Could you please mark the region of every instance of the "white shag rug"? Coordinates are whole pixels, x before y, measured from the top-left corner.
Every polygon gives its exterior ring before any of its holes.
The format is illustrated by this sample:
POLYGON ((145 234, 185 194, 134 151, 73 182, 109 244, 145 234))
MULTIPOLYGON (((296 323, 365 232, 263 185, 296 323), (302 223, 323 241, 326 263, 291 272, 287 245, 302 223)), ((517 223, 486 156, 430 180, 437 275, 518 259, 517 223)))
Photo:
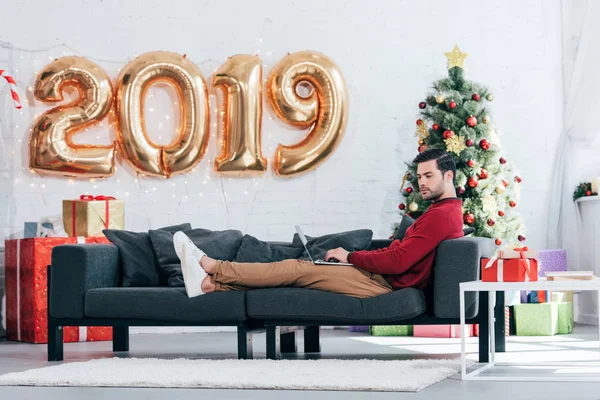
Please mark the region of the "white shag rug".
POLYGON ((315 390, 368 391, 390 391, 417 392, 448 377, 460 372, 460 360, 409 360, 403 361, 363 360, 235 360, 128 358, 108 358, 81 362, 73 362, 0 376, 0 386, 68 386, 91 387, 202 388, 315 390))

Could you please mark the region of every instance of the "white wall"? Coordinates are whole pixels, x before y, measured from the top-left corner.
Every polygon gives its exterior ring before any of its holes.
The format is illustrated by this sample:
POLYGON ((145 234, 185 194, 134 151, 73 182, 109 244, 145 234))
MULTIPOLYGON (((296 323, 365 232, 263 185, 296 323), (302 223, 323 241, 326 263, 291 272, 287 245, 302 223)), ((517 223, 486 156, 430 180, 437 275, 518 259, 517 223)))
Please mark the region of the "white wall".
MULTIPOLYGON (((388 237, 391 224, 398 219, 399 187, 405 164, 417 154, 414 133, 418 105, 434 80, 446 75, 445 53, 457 43, 470 54, 466 64, 466 77, 487 85, 493 92, 492 119, 500 131, 507 158, 518 167, 524 179, 520 209, 526 222, 529 247, 540 248, 544 246, 551 167, 562 122, 561 30, 559 1, 429 1, 425 2, 403 1, 371 2, 356 1, 238 2, 206 1, 90 1, 61 8, 59 1, 22 1, 5 4, 0 29, 0 39, 7 45, 0 48, 0 67, 9 70, 19 82, 24 107, 21 114, 12 108, 6 86, 0 82, 1 157, 0 162, 0 240, 22 230, 23 222, 60 214, 62 198, 73 198, 85 192, 126 198, 126 229, 142 230, 190 220, 194 227, 235 228, 263 239, 291 240, 294 224, 304 224, 309 235, 365 227, 373 229, 377 238, 388 237), (114 177, 93 182, 35 176, 27 170, 27 131, 34 117, 46 109, 24 89, 33 84, 36 72, 56 57, 79 53, 97 62, 114 78, 133 55, 160 49, 184 53, 199 66, 210 83, 212 71, 233 54, 260 52, 268 71, 285 53, 308 49, 324 52, 340 66, 350 89, 350 119, 345 138, 335 154, 315 172, 292 179, 277 179, 271 170, 260 179, 219 179, 211 169, 217 150, 214 138, 205 157, 195 172, 167 180, 138 178, 122 160, 114 177)), ((157 91, 147 105, 158 110, 148 117, 150 136, 160 143, 168 143, 172 131, 165 116, 174 116, 168 95, 157 91), (159 120, 166 124, 161 131, 155 127, 159 120)), ((271 158, 277 143, 292 144, 304 135, 279 123, 265 103, 263 138, 264 155, 271 158)), ((76 142, 108 144, 115 135, 105 126, 78 136, 76 142)))

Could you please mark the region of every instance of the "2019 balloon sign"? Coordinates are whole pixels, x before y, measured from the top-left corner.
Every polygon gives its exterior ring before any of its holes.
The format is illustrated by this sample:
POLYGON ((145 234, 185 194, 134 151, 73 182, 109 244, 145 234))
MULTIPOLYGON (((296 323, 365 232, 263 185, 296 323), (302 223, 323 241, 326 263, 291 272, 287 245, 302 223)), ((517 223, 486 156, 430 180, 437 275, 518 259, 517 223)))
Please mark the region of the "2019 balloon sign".
MULTIPOLYGON (((207 84, 199 68, 185 57, 174 53, 161 51, 143 54, 125 66, 113 87, 109 77, 97 64, 85 58, 74 56, 63 57, 47 65, 39 74, 35 83, 34 96, 42 102, 63 102, 63 91, 69 85, 79 92, 79 98, 68 104, 58 106, 44 113, 33 123, 29 143, 29 167, 35 172, 59 176, 108 177, 114 173, 115 155, 117 149, 131 166, 142 174, 167 178, 190 171, 202 160, 210 139, 210 116, 207 84), (177 94, 181 118, 177 136, 169 145, 160 146, 152 142, 147 135, 143 109, 144 100, 148 89, 158 82, 170 85, 177 94), (74 144, 71 136, 103 120, 114 106, 116 113, 116 142, 109 146, 74 144)), ((287 177, 313 170, 333 153, 344 135, 348 118, 348 94, 346 84, 337 66, 325 55, 309 50, 286 55, 272 69, 267 80, 267 99, 278 118, 289 125, 309 131, 300 142, 291 146, 279 145, 274 155, 273 168, 277 175, 287 177), (301 95, 298 90, 300 85, 308 85, 308 95, 301 95)), ((214 170, 220 174, 242 176, 261 174, 267 170, 267 160, 262 156, 261 141, 262 111, 262 64, 260 58, 250 55, 236 55, 229 58, 214 74, 212 85, 223 92, 223 143, 221 153, 214 162, 214 170)))

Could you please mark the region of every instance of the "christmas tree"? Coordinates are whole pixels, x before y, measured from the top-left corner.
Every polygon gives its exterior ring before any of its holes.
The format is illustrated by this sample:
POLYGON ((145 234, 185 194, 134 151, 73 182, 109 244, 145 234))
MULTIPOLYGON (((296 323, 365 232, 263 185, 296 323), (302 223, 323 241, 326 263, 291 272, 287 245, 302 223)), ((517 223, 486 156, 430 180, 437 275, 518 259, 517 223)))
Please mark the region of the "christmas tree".
MULTIPOLYGON (((489 108, 494 96, 486 87, 464 79, 464 61, 467 56, 456 45, 451 53, 447 53, 449 77, 434 82, 433 90, 419 106, 421 110, 417 124, 418 152, 433 148, 440 148, 452 154, 457 167, 456 176, 456 189, 458 197, 463 200, 463 217, 464 225, 475 229, 474 236, 494 238, 497 246, 507 245, 516 246, 525 241, 525 229, 522 218, 515 209, 519 202, 519 185, 521 178, 503 155, 500 140, 493 125, 489 108)), ((422 199, 419 192, 415 165, 407 163, 408 170, 402 183, 401 192, 404 199, 398 208, 409 217, 417 218, 428 208, 431 203, 422 199)))

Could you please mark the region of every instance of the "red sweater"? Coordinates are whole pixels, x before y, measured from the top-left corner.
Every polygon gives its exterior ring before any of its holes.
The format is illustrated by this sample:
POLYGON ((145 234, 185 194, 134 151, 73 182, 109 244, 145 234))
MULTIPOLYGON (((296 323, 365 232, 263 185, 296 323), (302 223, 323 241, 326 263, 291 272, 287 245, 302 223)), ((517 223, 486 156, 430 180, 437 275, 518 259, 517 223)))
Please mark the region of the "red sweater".
POLYGON ((433 203, 407 230, 404 239, 393 241, 389 247, 370 251, 360 251, 352 252, 349 257, 349 262, 360 268, 373 273, 382 274, 388 281, 394 289, 409 287, 423 289, 428 285, 434 263, 436 247, 444 240, 458 238, 463 236, 462 225, 462 201, 457 198, 446 198, 433 203))

